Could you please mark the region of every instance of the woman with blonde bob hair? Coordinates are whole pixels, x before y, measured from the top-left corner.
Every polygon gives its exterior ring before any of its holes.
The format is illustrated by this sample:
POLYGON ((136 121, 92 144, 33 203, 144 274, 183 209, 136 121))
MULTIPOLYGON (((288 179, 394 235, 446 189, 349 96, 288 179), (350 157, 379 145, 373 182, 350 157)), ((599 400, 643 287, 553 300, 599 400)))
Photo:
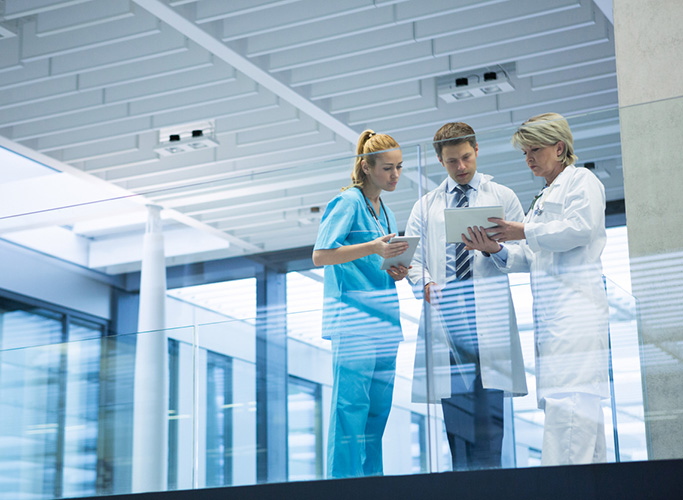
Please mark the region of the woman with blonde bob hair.
POLYGON ((564 145, 564 147, 558 156, 557 161, 561 163, 563 168, 576 163, 579 158, 574 154, 573 137, 568 122, 560 115, 556 113, 546 113, 532 117, 528 120, 516 131, 511 140, 512 144, 518 149, 523 150, 532 146, 551 146, 561 141, 564 145))
POLYGON ((542 465, 550 465, 604 462, 606 458, 604 423, 601 399, 609 397, 608 380, 608 305, 603 281, 600 257, 606 243, 604 186, 589 169, 576 167, 572 136, 567 120, 557 113, 545 113, 531 118, 522 124, 512 137, 512 144, 523 152, 528 166, 536 176, 545 178, 545 185, 533 201, 522 223, 490 218, 499 225, 492 229, 470 228, 470 239, 464 238, 469 248, 489 252, 496 265, 505 272, 530 272, 533 299, 537 398, 539 407, 545 410, 545 418, 542 451, 542 465), (520 245, 501 245, 510 240, 522 240, 520 245))
POLYGON ((382 474, 382 437, 391 407, 398 345, 403 338, 400 323, 399 305, 395 282, 407 276, 408 269, 402 265, 383 272, 380 268, 383 258, 398 256, 407 249, 407 243, 390 243, 398 228, 395 217, 379 197, 382 191, 394 191, 401 174, 402 154, 397 142, 391 136, 366 130, 360 136, 350 185, 329 202, 323 215, 313 253, 313 261, 316 266, 324 265, 323 338, 331 339, 333 358, 333 389, 328 441, 327 477, 349 477, 382 474))

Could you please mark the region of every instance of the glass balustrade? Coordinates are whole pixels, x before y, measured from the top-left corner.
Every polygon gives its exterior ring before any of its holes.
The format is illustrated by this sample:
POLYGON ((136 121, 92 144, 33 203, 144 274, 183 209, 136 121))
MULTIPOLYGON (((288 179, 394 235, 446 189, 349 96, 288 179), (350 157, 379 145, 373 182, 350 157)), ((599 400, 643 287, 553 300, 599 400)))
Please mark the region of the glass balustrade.
MULTIPOLYGON (((347 185, 354 157, 333 155, 316 163, 229 172, 188 185, 170 183, 160 191, 111 196, 96 192, 69 207, 41 199, 24 212, 4 208, 0 223, 0 255, 5 256, 0 292, 0 499, 57 498, 321 479, 349 475, 398 475, 496 467, 513 468, 541 466, 546 414, 539 391, 547 390, 547 369, 574 383, 588 357, 600 358, 600 409, 604 418, 607 462, 648 460, 650 421, 673 417, 661 405, 651 410, 644 386, 662 370, 680 370, 679 342, 655 342, 643 336, 642 315, 652 320, 654 304, 632 294, 624 215, 615 207, 623 198, 618 109, 569 118, 579 157, 593 147, 596 123, 614 139, 614 154, 598 162, 577 163, 600 179, 607 195, 607 236, 599 281, 603 295, 583 302, 523 272, 474 277, 470 291, 445 283, 435 304, 424 301, 424 284, 441 279, 424 266, 445 266, 447 249, 434 242, 434 228, 444 224, 422 199, 446 180, 447 170, 437 161, 432 142, 402 146, 403 171, 396 190, 381 197, 397 220, 391 232, 406 232, 411 213, 425 224, 412 232, 422 237, 410 275, 382 294, 350 289, 343 299, 327 293, 325 271, 310 260, 325 205, 347 185), (149 204, 161 205, 167 285, 161 292, 164 327, 140 332, 138 320, 147 306, 139 298, 143 269, 155 261, 144 255, 144 225, 149 204), (586 309, 585 320, 570 328, 590 346, 569 355, 542 355, 550 312, 567 306, 586 309), (497 455, 478 462, 452 458, 474 444, 480 418, 490 419, 489 438, 500 445, 497 455), (189 189, 213 199, 213 208, 195 217, 193 207, 175 203, 189 189), (499 391, 489 400, 472 396, 476 384, 499 391), (605 330, 605 349, 590 347, 592 331, 605 330), (605 318, 596 319, 587 312, 604 296, 605 318), (473 326, 464 340, 455 336, 457 321, 473 326), (363 394, 362 379, 373 378, 372 394, 363 394), (340 336, 333 341, 322 337, 329 330, 340 336)), ((478 172, 516 191, 522 216, 543 186, 508 142, 517 126, 477 129, 478 172)), ((671 279, 681 274, 678 256, 639 263, 640 268, 671 269, 671 279)), ((351 234, 356 242, 372 241, 380 235, 368 230, 351 234)), ((659 321, 673 321, 676 311, 657 312, 659 321)), ((45 170, 46 177, 66 175, 45 170)))

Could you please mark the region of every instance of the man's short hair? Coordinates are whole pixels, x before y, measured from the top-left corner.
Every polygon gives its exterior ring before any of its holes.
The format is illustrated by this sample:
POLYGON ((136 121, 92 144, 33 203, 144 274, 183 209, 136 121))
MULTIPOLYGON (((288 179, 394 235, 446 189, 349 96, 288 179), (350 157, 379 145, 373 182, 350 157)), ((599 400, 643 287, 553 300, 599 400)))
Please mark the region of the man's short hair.
POLYGON ((458 145, 467 142, 475 149, 477 143, 474 130, 468 124, 461 122, 452 122, 444 125, 437 131, 434 137, 433 145, 440 162, 442 159, 442 150, 444 146, 458 145))

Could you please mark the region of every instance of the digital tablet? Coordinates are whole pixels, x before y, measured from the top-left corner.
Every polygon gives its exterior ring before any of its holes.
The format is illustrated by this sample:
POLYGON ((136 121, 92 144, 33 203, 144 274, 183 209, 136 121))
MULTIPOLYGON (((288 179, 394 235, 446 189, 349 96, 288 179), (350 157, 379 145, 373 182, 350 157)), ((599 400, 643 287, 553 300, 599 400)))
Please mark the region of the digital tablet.
POLYGON ((480 227, 489 228, 497 225, 487 220, 491 217, 504 218, 503 206, 485 206, 481 207, 446 208, 444 214, 447 243, 462 243, 461 234, 468 236, 468 227, 480 227))
POLYGON ((387 270, 394 266, 404 265, 408 269, 420 238, 419 236, 398 236, 391 239, 388 243, 404 241, 409 243, 409 245, 405 252, 395 257, 388 258, 383 260, 380 269, 383 270, 387 270))

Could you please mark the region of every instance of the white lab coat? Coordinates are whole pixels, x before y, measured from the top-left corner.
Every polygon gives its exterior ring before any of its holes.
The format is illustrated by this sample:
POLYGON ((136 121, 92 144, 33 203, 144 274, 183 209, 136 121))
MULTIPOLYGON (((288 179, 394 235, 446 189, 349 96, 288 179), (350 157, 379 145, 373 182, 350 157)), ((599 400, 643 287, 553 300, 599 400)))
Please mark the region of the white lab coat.
POLYGON ((602 277, 601 254, 606 242, 605 219, 605 196, 603 184, 589 170, 571 165, 562 171, 524 219, 526 240, 519 245, 506 245, 508 256, 505 267, 500 268, 506 272, 530 272, 534 311, 537 391, 539 406, 543 408, 543 397, 554 394, 580 392, 608 398, 608 304, 602 277))
MULTIPOLYGON (((526 395, 527 389, 521 347, 509 285, 508 277, 493 264, 492 259, 476 251, 473 260, 473 282, 475 294, 476 328, 479 345, 480 367, 483 387, 502 390, 511 395, 526 395)), ((411 263, 408 278, 415 287, 416 296, 422 299, 423 285, 432 281, 443 287, 446 282, 446 243, 444 213, 446 206, 446 181, 415 203, 408 221, 405 234, 422 236, 411 263)), ((438 308, 425 301, 419 327, 413 381, 413 402, 436 402, 451 396, 451 372, 447 339, 438 308), (430 332, 429 342, 425 342, 425 331, 430 332)), ((511 189, 491 181, 492 176, 479 174, 482 178, 471 206, 503 206, 506 220, 523 220, 523 210, 517 197, 511 189)))

